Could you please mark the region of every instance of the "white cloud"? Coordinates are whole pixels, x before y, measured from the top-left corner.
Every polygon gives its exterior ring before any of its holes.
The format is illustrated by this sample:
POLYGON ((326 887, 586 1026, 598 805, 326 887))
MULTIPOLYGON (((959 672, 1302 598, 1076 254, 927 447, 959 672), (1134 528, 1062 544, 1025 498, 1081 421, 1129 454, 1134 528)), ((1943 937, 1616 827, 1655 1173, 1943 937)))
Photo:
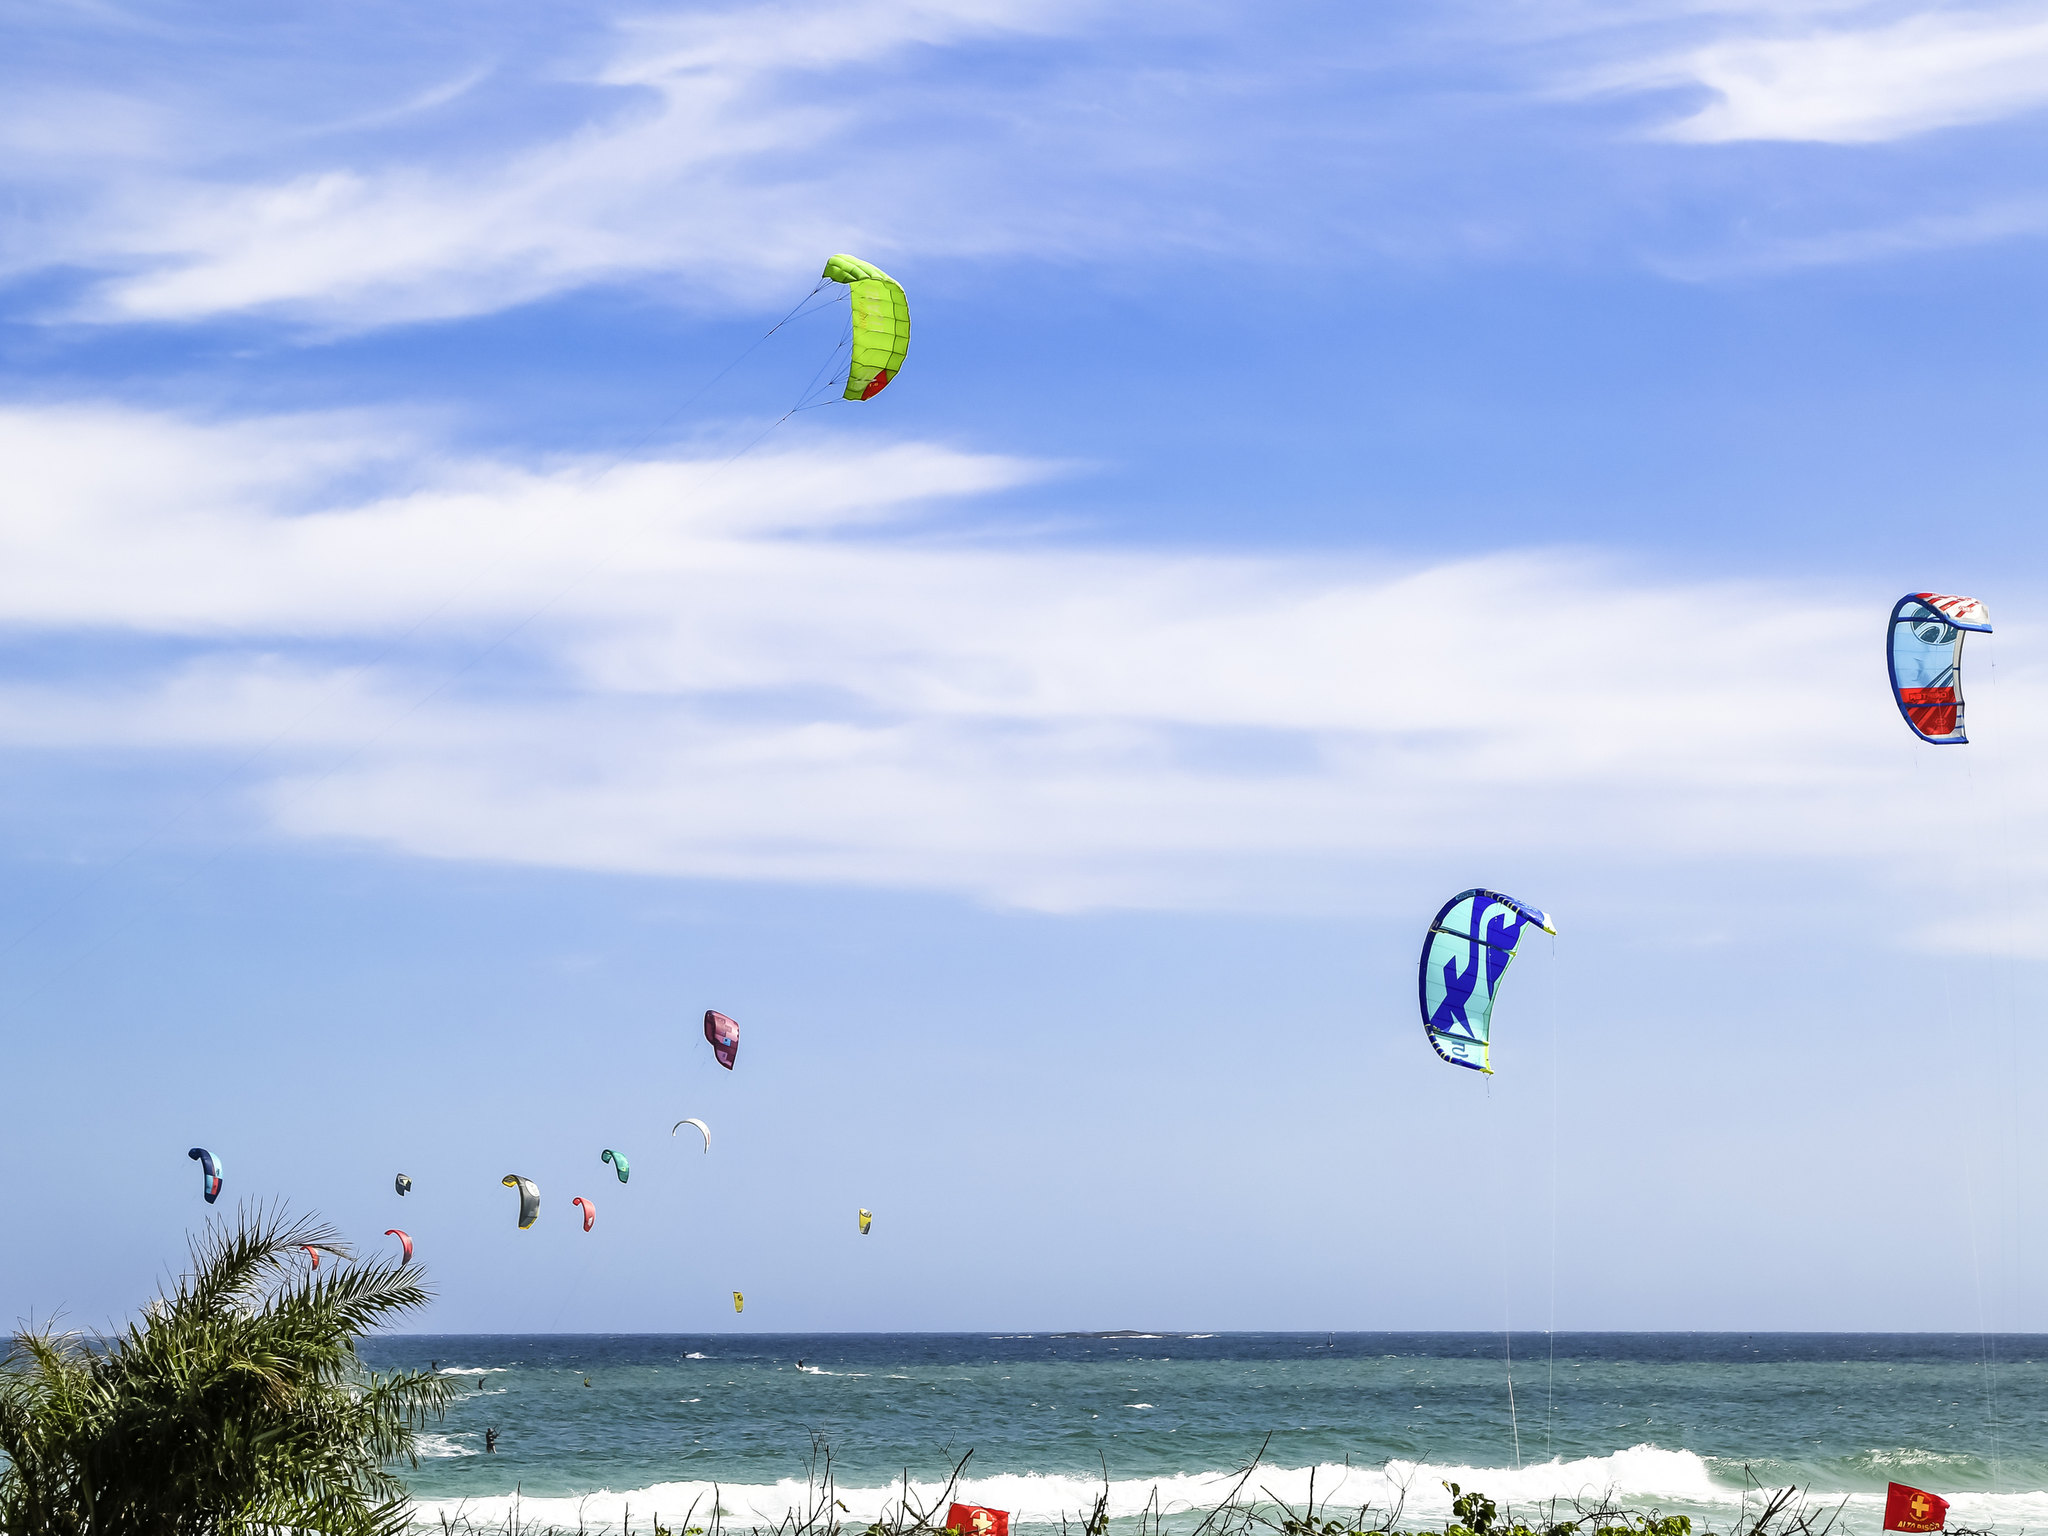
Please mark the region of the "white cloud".
POLYGON ((1859 144, 1894 140, 1943 128, 1999 120, 2048 105, 2048 9, 2037 4, 1991 10, 1942 7, 1862 26, 1813 27, 1805 23, 1797 33, 1724 37, 1664 61, 1632 66, 1626 71, 1638 85, 1691 83, 1713 94, 1713 101, 1665 130, 1668 137, 1698 144, 1766 140, 1859 144))
MULTIPOLYGON (((1593 3, 1443 8, 1425 18, 1365 12, 1305 53, 1302 36, 1243 6, 1105 7, 1093 0, 911 0, 852 9, 828 3, 655 11, 619 21, 594 7, 551 14, 544 57, 500 58, 496 29, 430 25, 378 52, 336 37, 346 67, 319 69, 320 35, 226 74, 200 35, 108 41, 108 80, 0 69, 0 141, 22 214, 0 232, 0 273, 64 271, 79 280, 66 314, 107 322, 191 321, 254 312, 329 331, 482 314, 596 284, 630 284, 707 312, 774 304, 835 249, 856 248, 885 263, 1031 254, 1038 261, 1097 264, 1192 250, 1244 261, 1493 259, 1617 237, 1632 252, 1655 215, 1626 176, 1615 204, 1614 124, 1551 118, 1561 99, 1681 88, 1710 99, 1661 133, 1686 145, 1766 140, 1870 143, 2032 110, 2047 94, 2048 15, 2040 4, 1908 9, 1891 0, 1593 3), (320 96, 316 105, 247 82, 275 71, 320 96)), ((1661 154, 1654 183, 1679 202, 1698 192, 1747 240, 1830 243, 1849 260, 2009 234, 2010 222, 1953 211, 1954 177, 1867 183, 1868 168, 1827 172, 1790 198, 1777 186, 1691 181, 1682 149, 1636 139, 1629 154, 1661 154), (1918 242, 1831 235, 1843 223, 1937 232, 1918 242)), ((2037 201, 2022 177, 1969 194, 1995 208, 2037 201)))
MULTIPOLYGON (((340 328, 487 312, 592 282, 667 277, 671 295, 713 306, 785 291, 794 277, 812 278, 825 253, 851 245, 883 260, 904 250, 910 225, 924 253, 1050 244, 1059 219, 1047 207, 934 214, 961 203, 986 166, 963 166, 954 134, 875 137, 863 130, 916 102, 864 78, 866 68, 907 54, 1071 26, 1082 7, 1059 0, 925 0, 857 9, 814 3, 644 17, 611 29, 609 54, 581 74, 594 104, 574 120, 465 147, 422 138, 405 152, 293 140, 288 170, 215 169, 204 156, 173 167, 137 133, 134 166, 95 162, 96 193, 65 216, 42 217, 17 267, 75 262, 105 273, 80 313, 103 321, 181 320, 263 309, 340 328)), ((406 103, 409 114, 460 96, 484 76, 477 65, 406 103)), ((0 123, 0 141, 46 138, 13 113, 0 123)))
MULTIPOLYGON (((1911 745, 1885 694, 1874 638, 1887 593, 1818 593, 1769 584, 1645 580, 1588 555, 1514 553, 1424 566, 1360 553, 1260 558, 944 538, 909 517, 921 506, 1020 485, 1034 466, 921 444, 869 448, 825 441, 745 460, 728 472, 689 461, 559 466, 442 462, 426 490, 365 502, 321 501, 377 440, 347 424, 301 420, 211 427, 115 411, 0 413, 0 443, 18 478, 0 521, 0 622, 40 631, 156 633, 178 643, 149 664, 0 690, 0 737, 23 751, 116 746, 144 752, 261 748, 256 800, 285 834, 366 840, 412 854, 594 869, 930 887, 1043 906, 1349 907, 1390 863, 1477 858, 1841 861, 1902 872, 1993 811, 1955 800, 1938 824, 1923 814, 1931 786, 2001 759, 1911 745)), ((1986 732, 2015 752, 2035 747, 2045 678, 2033 669, 1972 695, 1986 732)), ((2017 782, 2000 814, 2037 829, 2048 800, 2017 782)))

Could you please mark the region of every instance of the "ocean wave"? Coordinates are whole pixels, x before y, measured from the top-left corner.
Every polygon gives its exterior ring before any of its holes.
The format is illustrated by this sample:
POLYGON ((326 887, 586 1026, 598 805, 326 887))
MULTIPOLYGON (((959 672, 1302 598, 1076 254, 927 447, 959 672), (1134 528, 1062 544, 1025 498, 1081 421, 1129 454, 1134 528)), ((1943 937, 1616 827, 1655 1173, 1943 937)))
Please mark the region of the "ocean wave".
POLYGON ((481 1376, 508 1372, 511 1368, 503 1367, 449 1367, 440 1369, 438 1374, 444 1376, 481 1376))
POLYGON ((695 1352, 690 1352, 683 1357, 687 1360, 706 1360, 712 1358, 706 1354, 695 1352))
MULTIPOLYGON (((1450 1515, 1447 1481, 1523 1510, 1555 1502, 1610 1500, 1627 1507, 1708 1514, 1723 1522, 1742 1507, 1746 1492, 1739 1472, 1719 1476, 1707 1459, 1693 1452, 1640 1444, 1609 1455, 1528 1463, 1519 1468, 1395 1460, 1375 1468, 1332 1463, 1296 1468, 1262 1467, 1245 1490, 1256 1498, 1302 1505, 1311 1495, 1345 1516, 1365 1505, 1379 1513, 1399 1505, 1403 1525, 1415 1528, 1441 1523, 1450 1515)), ((768 1484, 741 1485, 678 1481, 554 1498, 519 1497, 516 1510, 522 1526, 620 1520, 630 1506, 637 1518, 681 1516, 694 1503, 703 1517, 717 1497, 729 1528, 773 1524, 807 1503, 808 1487, 796 1478, 768 1484)), ((1105 1486, 1099 1477, 1023 1473, 964 1479, 950 1491, 958 1501, 1009 1510, 1016 1526, 1046 1526, 1088 1511, 1105 1486)), ((1135 1518, 1155 1495, 1167 1515, 1213 1507, 1239 1483, 1241 1468, 1109 1481, 1108 1513, 1115 1519, 1135 1518)), ((2021 1493, 1949 1494, 1953 1521, 1970 1527, 2048 1525, 2048 1489, 2021 1493)), ((438 1527, 440 1515, 460 1512, 479 1525, 505 1524, 513 1514, 515 1494, 419 1502, 415 1518, 424 1527, 438 1527)), ((900 1484, 867 1488, 835 1488, 849 1527, 889 1518, 904 1493, 900 1484)), ((1846 1496, 1850 1514, 1874 1517, 1883 1509, 1883 1491, 1811 1490, 1813 1498, 1833 1504, 1846 1496)), ((943 1482, 911 1482, 912 1500, 928 1507, 948 1493, 943 1482)))
POLYGON ((453 1436, 435 1433, 422 1433, 415 1439, 415 1453, 422 1458, 442 1458, 469 1456, 481 1454, 476 1448, 462 1444, 453 1436))
MULTIPOLYGON (((1643 1444, 1610 1456, 1543 1463, 1515 1469, 1394 1461, 1374 1470, 1336 1463, 1310 1467, 1261 1469, 1252 1486, 1259 1496, 1299 1504, 1310 1495, 1352 1510, 1365 1503, 1381 1510, 1402 1501, 1406 1520, 1434 1523, 1449 1515, 1449 1496, 1440 1485, 1448 1479, 1516 1504, 1608 1496, 1637 1505, 1738 1506, 1741 1487, 1716 1480, 1702 1457, 1643 1444)), ((628 1490, 603 1489, 559 1498, 520 1497, 519 1523, 574 1525, 578 1519, 618 1521, 629 1507, 646 1515, 680 1514, 694 1503, 708 1513, 715 1491, 729 1526, 769 1525, 806 1503, 807 1485, 794 1478, 756 1486, 672 1481, 628 1490)), ((1022 1473, 964 1479, 950 1491, 959 1501, 1009 1510, 1018 1525, 1047 1525, 1089 1510, 1104 1486, 1099 1477, 1022 1473)), ((1136 1517, 1156 1494, 1167 1513, 1206 1508, 1223 1499, 1239 1481, 1241 1468, 1112 1481, 1108 1485, 1111 1518, 1136 1517)), ((430 1526, 460 1510, 478 1524, 505 1524, 513 1514, 514 1494, 419 1502, 417 1519, 430 1526)), ((901 1483, 867 1488, 835 1488, 850 1526, 887 1518, 903 1496, 901 1483)), ((912 1481, 912 1500, 928 1506, 948 1493, 945 1483, 912 1481)))
POLYGON ((1907 1447, 1877 1448, 1850 1458, 1850 1464, 1889 1471, 1905 1468, 1952 1467, 1975 1466, 1981 1464, 1982 1458, 1971 1453, 1947 1452, 1907 1447))

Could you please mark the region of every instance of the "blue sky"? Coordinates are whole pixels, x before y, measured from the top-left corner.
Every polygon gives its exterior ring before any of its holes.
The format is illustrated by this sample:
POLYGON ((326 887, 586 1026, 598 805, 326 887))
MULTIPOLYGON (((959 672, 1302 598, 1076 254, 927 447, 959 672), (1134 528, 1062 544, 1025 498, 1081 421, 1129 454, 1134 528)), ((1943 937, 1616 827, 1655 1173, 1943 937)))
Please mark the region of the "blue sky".
POLYGON ((235 1197, 288 1197, 365 1241, 407 1225, 441 1288, 434 1329, 725 1329, 736 1287, 759 1328, 2047 1327, 2033 1023, 2048 912, 2039 610, 2048 343, 2048 7, 1853 3, 1123 6, 960 3, 661 8, 12 6, 0 52, 0 993, 14 1087, 0 1142, 20 1190, 0 1307, 94 1324, 135 1304, 203 1215, 188 1145, 221 1153, 235 1197), (1414 1018, 1414 953, 1438 903, 1483 882, 1560 915, 1504 992, 1491 1082, 1437 1063, 1414 1018), (911 361, 882 398, 778 420, 835 343, 829 311, 757 341, 843 249, 889 268, 911 293, 911 361), (1999 633, 1971 646, 1971 747, 1916 746, 1886 696, 1879 635, 1891 600, 1923 588, 1983 597, 1999 633), (743 1021, 740 1071, 716 1069, 695 1022, 712 1005, 743 1021), (515 1233, 508 1170, 543 1184, 542 1225, 515 1233), (666 1136, 684 1114, 714 1125, 709 1158, 666 1136))

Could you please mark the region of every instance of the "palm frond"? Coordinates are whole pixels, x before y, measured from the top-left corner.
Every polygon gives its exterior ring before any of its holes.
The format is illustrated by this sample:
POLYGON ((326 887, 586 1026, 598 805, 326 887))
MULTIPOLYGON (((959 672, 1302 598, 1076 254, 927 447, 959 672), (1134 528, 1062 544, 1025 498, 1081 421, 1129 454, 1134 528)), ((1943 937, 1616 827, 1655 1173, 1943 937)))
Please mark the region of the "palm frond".
POLYGON ((420 1265, 358 1264, 337 1232, 278 1207, 244 1207, 190 1239, 192 1267, 141 1316, 115 1333, 89 1340, 30 1332, 15 1338, 0 1364, 0 1529, 63 1536, 247 1536, 285 1530, 384 1536, 405 1523, 405 1489, 387 1465, 415 1462, 415 1433, 445 1409, 453 1388, 426 1372, 380 1377, 361 1368, 356 1340, 426 1305, 431 1298, 420 1265), (295 1257, 307 1245, 336 1258, 330 1270, 310 1274, 295 1257))

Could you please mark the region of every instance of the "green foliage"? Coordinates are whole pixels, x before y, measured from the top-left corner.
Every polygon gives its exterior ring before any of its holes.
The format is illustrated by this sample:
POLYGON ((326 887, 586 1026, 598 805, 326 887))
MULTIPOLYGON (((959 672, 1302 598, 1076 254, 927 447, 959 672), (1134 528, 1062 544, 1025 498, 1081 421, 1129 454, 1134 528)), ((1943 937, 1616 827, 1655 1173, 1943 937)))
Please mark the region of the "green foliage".
MULTIPOLYGON (((1446 1526, 1444 1536, 1580 1536, 1586 1520, 1544 1521, 1533 1526, 1519 1519, 1501 1517, 1494 1501, 1477 1492, 1465 1493, 1457 1483, 1446 1482, 1443 1486, 1452 1494, 1452 1522, 1446 1526)), ((1692 1521, 1685 1515, 1662 1516, 1624 1511, 1606 1511, 1594 1518, 1602 1523, 1594 1524, 1588 1536, 1692 1536, 1692 1521)))
POLYGON ((7 1536, 254 1536, 283 1530, 377 1536, 405 1528, 405 1487, 385 1464, 414 1460, 415 1430, 445 1407, 453 1388, 428 1372, 381 1376, 365 1371, 354 1352, 358 1337, 428 1301, 417 1267, 357 1262, 331 1229, 258 1208, 212 1225, 191 1243, 191 1270, 138 1321, 115 1334, 87 1340, 46 1330, 18 1336, 0 1364, 0 1529, 7 1536), (299 1251, 309 1246, 338 1261, 314 1274, 303 1269, 299 1251))

